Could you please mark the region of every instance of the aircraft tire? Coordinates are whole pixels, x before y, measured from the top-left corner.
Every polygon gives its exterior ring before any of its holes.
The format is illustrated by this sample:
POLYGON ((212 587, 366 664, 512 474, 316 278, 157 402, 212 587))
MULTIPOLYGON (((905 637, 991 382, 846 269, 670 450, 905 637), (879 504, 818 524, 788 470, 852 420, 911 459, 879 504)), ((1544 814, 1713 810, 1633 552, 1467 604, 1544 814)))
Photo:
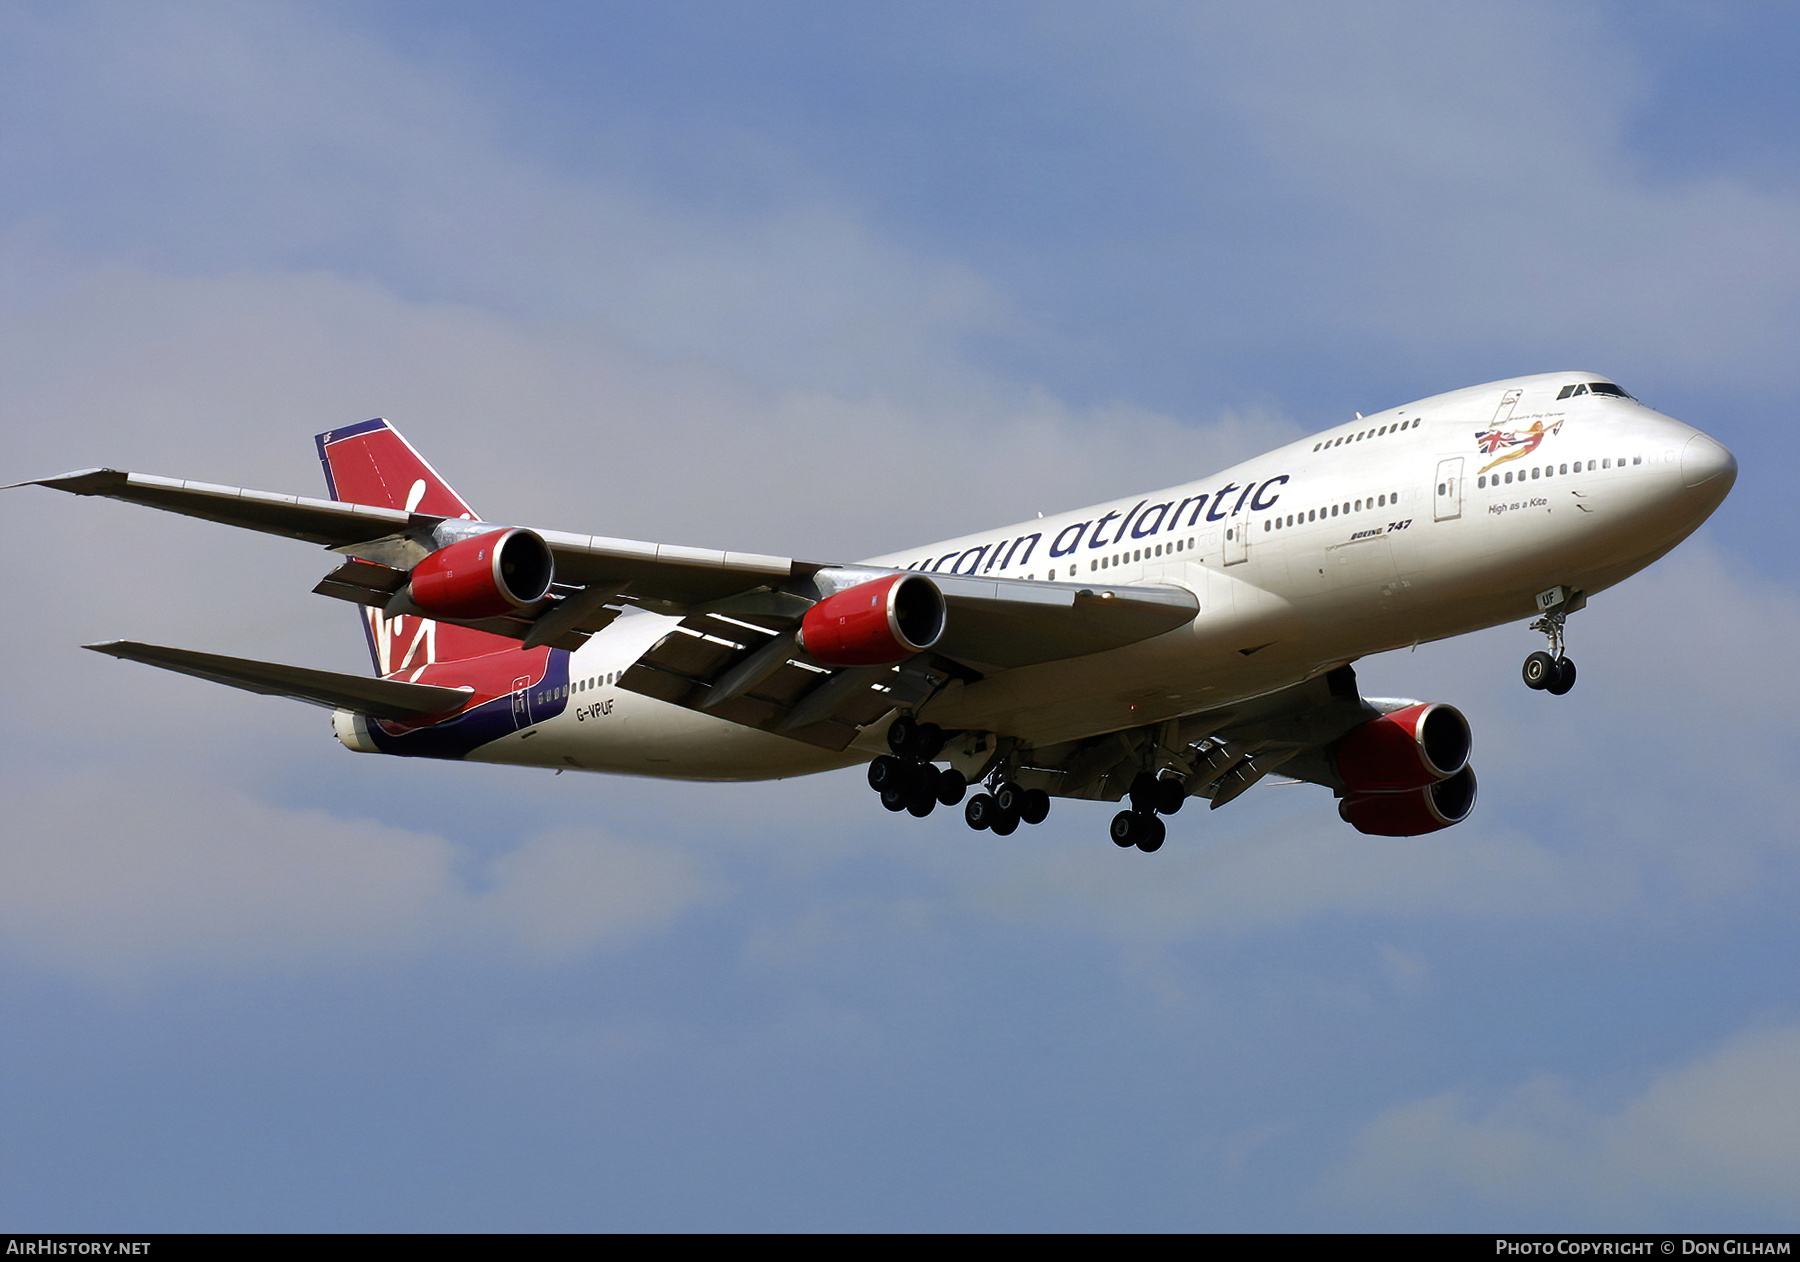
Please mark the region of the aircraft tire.
POLYGON ((985 793, 979 793, 969 799, 964 811, 965 821, 972 829, 981 830, 991 827, 998 813, 998 809, 992 797, 985 793))
POLYGON ((962 802, 967 790, 968 783, 965 777, 953 768, 946 768, 939 773, 936 784, 936 795, 939 802, 948 807, 953 807, 962 802))
POLYGON ((1557 677, 1557 662, 1548 652, 1533 652, 1526 658, 1522 668, 1522 678, 1527 687, 1536 690, 1545 690, 1557 677))
POLYGON ((911 796, 904 791, 897 788, 883 791, 880 796, 883 807, 890 811, 896 812, 906 809, 911 796))
POLYGON ((1154 774, 1147 772, 1141 772, 1133 779, 1128 793, 1132 809, 1139 812, 1147 812, 1155 809, 1161 793, 1160 783, 1154 774))
POLYGON ((1018 814, 1022 813, 1021 808, 1024 790, 1016 783, 1009 780, 1003 782, 995 789, 994 796, 996 803, 1002 811, 1018 814))
POLYGON ((1136 843, 1138 849, 1146 853, 1152 853, 1161 848, 1166 837, 1166 827, 1162 820, 1153 815, 1147 815, 1142 818, 1142 835, 1136 843))
POLYGON ((1575 684, 1577 672, 1573 661, 1565 656, 1556 660, 1556 673, 1554 679, 1545 685, 1545 690, 1554 695, 1561 696, 1569 692, 1575 684))
POLYGON ((905 765, 902 760, 892 755, 881 755, 870 762, 867 774, 869 786, 877 792, 884 792, 891 788, 899 788, 905 781, 905 765))
POLYGON ((1017 811, 1001 809, 996 812, 996 816, 990 827, 992 832, 1000 836, 1008 836, 1018 828, 1021 818, 1017 811))
POLYGON ((1023 821, 1034 826, 1043 822, 1050 811, 1051 802, 1049 793, 1042 789, 1031 789, 1024 792, 1021 799, 1020 814, 1023 821))
POLYGON ((1129 848, 1136 845, 1140 836, 1141 818, 1135 811, 1125 810, 1116 814, 1110 824, 1109 834, 1114 844, 1121 848, 1129 848))
POLYGON ((911 756, 917 737, 919 725, 916 720, 909 715, 901 714, 891 724, 887 733, 887 741, 893 754, 903 757, 911 756))
POLYGON ((1179 811, 1187 795, 1185 786, 1178 778, 1166 777, 1158 781, 1158 797, 1155 808, 1160 814, 1171 815, 1179 811))
POLYGON ((910 795, 906 804, 907 811, 916 818, 923 818, 931 814, 937 805, 937 798, 934 792, 927 788, 920 788, 910 795))

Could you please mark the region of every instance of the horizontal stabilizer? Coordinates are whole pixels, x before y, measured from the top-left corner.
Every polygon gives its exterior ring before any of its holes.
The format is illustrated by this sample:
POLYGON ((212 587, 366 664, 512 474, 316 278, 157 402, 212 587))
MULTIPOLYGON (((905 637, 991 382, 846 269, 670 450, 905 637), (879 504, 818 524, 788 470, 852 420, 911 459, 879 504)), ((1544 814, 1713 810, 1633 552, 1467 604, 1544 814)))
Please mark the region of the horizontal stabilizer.
POLYGON ((410 722, 450 714, 466 704, 470 691, 302 668, 127 641, 116 641, 83 646, 94 651, 258 693, 291 698, 327 708, 344 709, 371 717, 410 722))
MULTIPOLYGON (((406 529, 414 516, 402 510, 340 503, 107 469, 94 469, 16 484, 43 486, 83 496, 101 496, 240 527, 331 546, 362 542, 406 529)), ((435 517, 420 520, 435 524, 435 517)))

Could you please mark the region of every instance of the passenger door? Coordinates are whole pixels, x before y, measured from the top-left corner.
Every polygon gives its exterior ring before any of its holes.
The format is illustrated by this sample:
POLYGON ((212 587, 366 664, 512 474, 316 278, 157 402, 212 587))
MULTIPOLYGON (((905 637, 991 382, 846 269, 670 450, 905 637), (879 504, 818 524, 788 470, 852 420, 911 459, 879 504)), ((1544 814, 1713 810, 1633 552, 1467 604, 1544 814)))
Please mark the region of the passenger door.
POLYGON ((1247 514, 1228 522, 1226 529, 1223 550, 1223 563, 1228 566, 1238 564, 1247 560, 1247 546, 1249 534, 1253 523, 1251 517, 1247 514))
POLYGON ((1460 518, 1462 505, 1462 476, 1463 458, 1459 457, 1438 461, 1435 484, 1434 505, 1434 520, 1442 521, 1460 518))

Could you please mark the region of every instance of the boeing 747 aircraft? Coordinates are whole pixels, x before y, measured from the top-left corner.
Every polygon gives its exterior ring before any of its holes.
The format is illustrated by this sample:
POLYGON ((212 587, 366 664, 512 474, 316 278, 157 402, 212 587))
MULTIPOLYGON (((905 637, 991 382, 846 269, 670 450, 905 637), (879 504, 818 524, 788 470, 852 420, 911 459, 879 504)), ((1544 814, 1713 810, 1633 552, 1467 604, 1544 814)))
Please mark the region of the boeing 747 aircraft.
POLYGON ((380 418, 317 436, 330 501, 98 469, 36 481, 324 545, 336 562, 314 591, 362 606, 375 674, 367 678, 127 641, 88 645, 101 653, 330 708, 337 737, 354 751, 702 780, 774 779, 863 763, 884 807, 921 816, 961 804, 968 825, 1004 835, 1044 820, 1055 797, 1130 803, 1110 820, 1115 844, 1157 851, 1169 816, 1192 796, 1220 808, 1272 773, 1330 788, 1345 822, 1366 834, 1419 835, 1461 822, 1476 802, 1469 724, 1451 704, 1361 697, 1351 663, 1363 656, 1527 618, 1548 643, 1524 659, 1524 684, 1560 696, 1576 683, 1563 638, 1567 615, 1679 544, 1720 505, 1737 477, 1734 456, 1713 438, 1647 407, 1598 374, 1568 371, 1476 386, 1363 417, 1194 482, 859 562, 798 560, 485 523, 394 428, 380 418))

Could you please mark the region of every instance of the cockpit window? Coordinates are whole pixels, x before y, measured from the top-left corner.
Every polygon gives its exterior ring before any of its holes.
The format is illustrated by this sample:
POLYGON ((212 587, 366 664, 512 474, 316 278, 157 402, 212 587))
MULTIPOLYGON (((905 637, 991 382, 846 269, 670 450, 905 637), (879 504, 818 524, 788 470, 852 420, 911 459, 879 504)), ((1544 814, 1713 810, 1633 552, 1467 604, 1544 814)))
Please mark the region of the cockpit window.
POLYGON ((1606 382, 1573 383, 1563 387, 1557 397, 1559 401, 1588 394, 1591 390, 1592 394, 1636 400, 1615 384, 1606 382))

